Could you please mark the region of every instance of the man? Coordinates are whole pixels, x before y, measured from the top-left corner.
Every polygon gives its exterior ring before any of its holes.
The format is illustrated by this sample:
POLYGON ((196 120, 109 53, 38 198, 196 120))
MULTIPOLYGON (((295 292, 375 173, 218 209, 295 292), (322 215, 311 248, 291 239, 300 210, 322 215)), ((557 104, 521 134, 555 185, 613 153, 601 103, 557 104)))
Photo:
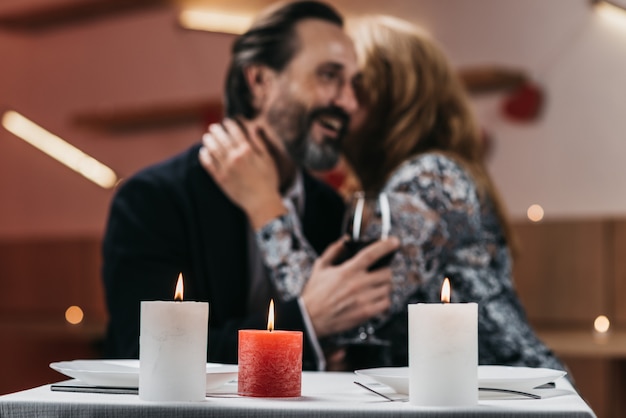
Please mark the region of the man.
MULTIPOLYGON (((210 307, 208 361, 237 363, 237 330, 244 328, 265 329, 271 286, 264 272, 253 233, 267 221, 281 214, 289 203, 281 200, 257 208, 250 217, 222 189, 199 163, 199 145, 178 156, 142 171, 125 183, 114 198, 103 246, 104 265, 103 272, 110 320, 107 339, 107 357, 136 358, 138 354, 139 309, 141 300, 172 300, 177 274, 182 271, 185 281, 185 299, 209 301, 210 307)), ((341 29, 342 19, 333 9, 321 3, 307 1, 286 4, 265 13, 234 43, 232 62, 227 78, 226 107, 228 116, 237 119, 244 129, 231 120, 226 120, 223 127, 240 139, 242 143, 267 151, 259 158, 272 158, 275 164, 268 174, 275 176, 275 188, 284 193, 299 185, 302 228, 307 239, 319 254, 338 237, 343 209, 342 200, 331 190, 297 167, 319 168, 332 166, 337 159, 337 148, 356 106, 351 83, 356 74, 356 61, 351 42, 341 29)), ((350 329, 389 307, 390 270, 366 271, 372 262, 397 247, 397 240, 386 240, 371 246, 341 266, 331 265, 342 245, 337 240, 321 255, 299 299, 276 302, 276 325, 277 329, 299 329, 305 331, 304 369, 323 369, 325 361, 317 343, 317 336, 326 336, 350 329)), ((211 161, 205 149, 200 156, 207 168, 219 161, 211 161)), ((255 189, 244 192, 252 197, 265 192, 255 189)))

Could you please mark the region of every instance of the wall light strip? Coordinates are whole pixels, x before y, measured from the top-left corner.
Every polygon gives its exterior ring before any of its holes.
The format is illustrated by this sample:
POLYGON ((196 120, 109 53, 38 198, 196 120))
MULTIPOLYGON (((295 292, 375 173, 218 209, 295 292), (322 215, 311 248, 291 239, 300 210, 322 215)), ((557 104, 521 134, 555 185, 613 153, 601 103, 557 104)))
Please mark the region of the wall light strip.
POLYGON ((10 132, 22 139, 56 160, 82 175, 91 181, 104 188, 109 189, 115 186, 118 181, 118 177, 113 170, 57 136, 51 133, 15 111, 9 110, 4 113, 1 122, 2 126, 10 132))
POLYGON ((601 16, 603 20, 607 22, 614 27, 621 30, 626 30, 626 10, 611 3, 601 2, 596 7, 597 14, 601 16))
POLYGON ((179 15, 179 22, 182 27, 187 29, 234 34, 242 34, 249 28, 252 22, 252 17, 245 15, 226 14, 207 10, 193 9, 183 9, 179 15))
POLYGON ((626 11, 626 0, 600 0, 601 3, 608 4, 623 12, 626 11))

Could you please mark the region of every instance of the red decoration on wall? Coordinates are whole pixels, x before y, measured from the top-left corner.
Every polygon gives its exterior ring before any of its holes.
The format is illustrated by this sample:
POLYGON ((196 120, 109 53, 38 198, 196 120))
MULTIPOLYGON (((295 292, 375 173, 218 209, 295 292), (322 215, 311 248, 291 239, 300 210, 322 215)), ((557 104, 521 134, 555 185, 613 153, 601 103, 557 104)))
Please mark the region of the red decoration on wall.
POLYGON ((528 81, 515 88, 505 99, 502 106, 503 113, 508 117, 513 120, 521 122, 530 122, 538 117, 543 106, 544 98, 544 93, 540 86, 534 83, 528 81))

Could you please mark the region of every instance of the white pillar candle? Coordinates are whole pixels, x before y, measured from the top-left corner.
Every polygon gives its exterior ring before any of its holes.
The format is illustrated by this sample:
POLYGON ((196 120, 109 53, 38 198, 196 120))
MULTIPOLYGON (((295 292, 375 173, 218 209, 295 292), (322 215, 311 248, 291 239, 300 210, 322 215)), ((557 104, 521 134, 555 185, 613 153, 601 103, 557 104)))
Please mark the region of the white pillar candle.
POLYGON ((141 305, 139 399, 154 401, 204 401, 206 394, 206 368, 208 325, 208 302, 160 301, 143 301, 141 305))
POLYGON ((478 385, 477 381, 478 357, 477 303, 438 303, 425 304, 421 303, 408 305, 409 323, 409 400, 411 404, 423 406, 468 406, 478 404, 478 385))

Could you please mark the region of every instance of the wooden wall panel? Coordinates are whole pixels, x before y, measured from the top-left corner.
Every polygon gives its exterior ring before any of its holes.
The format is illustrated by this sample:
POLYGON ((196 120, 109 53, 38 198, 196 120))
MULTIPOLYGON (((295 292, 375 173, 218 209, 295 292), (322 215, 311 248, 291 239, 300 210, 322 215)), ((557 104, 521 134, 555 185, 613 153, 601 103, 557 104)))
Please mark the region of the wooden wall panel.
POLYGON ((626 400, 622 399, 626 387, 626 361, 621 343, 626 317, 626 304, 622 300, 626 290, 626 219, 580 219, 568 221, 548 221, 535 224, 527 223, 516 223, 514 228, 521 243, 521 250, 514 269, 516 285, 531 321, 538 329, 543 328, 542 337, 561 357, 569 368, 577 384, 577 388, 599 418, 614 418, 626 416, 626 400), (605 344, 597 343, 592 337, 592 322, 598 314, 606 314, 613 320, 612 332, 605 344), (554 343, 563 332, 578 336, 570 339, 570 344, 554 343))
POLYGON ((621 418, 626 417, 626 399, 623 395, 626 387, 626 364, 623 359, 603 359, 595 358, 563 357, 573 378, 577 390, 593 410, 598 418, 621 418))
POLYGON ((605 312, 611 271, 609 250, 610 242, 607 236, 608 228, 603 220, 587 220, 583 221, 556 221, 533 224, 529 223, 520 223, 513 225, 520 243, 520 254, 516 260, 514 268, 515 283, 531 321, 535 326, 590 326, 597 315, 605 312))
POLYGON ((80 238, 14 240, 0 241, 0 285, 2 289, 0 293, 0 314, 9 312, 13 315, 21 313, 32 315, 42 314, 49 315, 64 315, 65 309, 72 305, 79 305, 88 316, 102 321, 105 317, 105 311, 102 286, 100 276, 101 257, 100 252, 100 239, 80 236, 80 238))
POLYGON ((87 237, 71 238, 64 237, 56 239, 25 239, 0 241, 0 333, 2 340, 0 346, 0 394, 19 390, 63 379, 63 376, 47 367, 51 361, 99 357, 106 317, 100 273, 101 260, 100 253, 100 239, 87 237), (78 305, 83 309, 85 316, 83 322, 77 325, 68 324, 65 319, 65 310, 72 305, 78 305))
POLYGON ((610 302, 613 308, 613 315, 611 318, 615 325, 626 327, 626 220, 614 220, 611 225, 612 235, 614 240, 612 257, 614 261, 614 270, 613 281, 614 290, 611 294, 611 298, 610 302))
POLYGON ((619 418, 611 413, 611 397, 612 393, 610 376, 611 374, 611 362, 604 359, 592 359, 572 357, 562 357, 561 359, 566 363, 576 388, 580 394, 592 409, 598 418, 619 418))
POLYGON ((0 323, 0 332, 2 332, 2 344, 0 344, 0 395, 45 384, 67 379, 64 375, 52 370, 49 366, 50 362, 80 359, 100 358, 100 343, 99 338, 93 338, 93 333, 83 334, 80 329, 73 330, 52 325, 47 332, 39 332, 28 325, 19 330, 15 327, 0 323))
POLYGON ((613 360, 611 363, 611 380, 610 378, 611 392, 612 396, 609 405, 614 417, 626 417, 626 398, 623 393, 626 393, 626 360, 623 359, 619 360, 613 360))

